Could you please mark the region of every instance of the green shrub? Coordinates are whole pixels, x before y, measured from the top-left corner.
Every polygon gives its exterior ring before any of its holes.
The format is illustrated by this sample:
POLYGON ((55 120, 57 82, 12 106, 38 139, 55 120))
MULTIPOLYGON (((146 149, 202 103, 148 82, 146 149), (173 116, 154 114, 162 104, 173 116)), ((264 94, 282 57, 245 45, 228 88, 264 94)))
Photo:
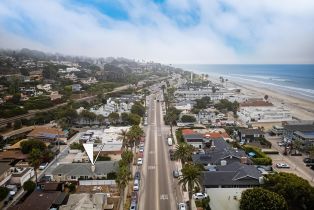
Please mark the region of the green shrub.
POLYGON ((254 152, 256 155, 255 157, 251 159, 255 165, 272 165, 272 159, 269 157, 258 148, 250 146, 243 146, 243 150, 244 149, 246 153, 254 152))
POLYGON ((1 201, 6 198, 9 192, 9 189, 5 187, 0 187, 0 201, 1 201))

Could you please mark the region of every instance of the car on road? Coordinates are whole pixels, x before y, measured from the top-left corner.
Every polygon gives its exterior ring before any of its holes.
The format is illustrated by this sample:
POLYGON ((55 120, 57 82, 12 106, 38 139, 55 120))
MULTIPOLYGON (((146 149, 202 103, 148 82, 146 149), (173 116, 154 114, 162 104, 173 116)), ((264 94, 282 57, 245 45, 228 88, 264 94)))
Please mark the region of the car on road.
POLYGON ((276 166, 278 168, 290 168, 290 166, 288 164, 284 163, 277 163, 276 166))
POLYGON ((39 170, 44 170, 48 165, 47 161, 46 163, 42 163, 39 167, 39 170))
POLYGON ((187 205, 184 203, 179 203, 178 206, 178 210, 186 210, 187 209, 187 205))
POLYGON ((137 165, 143 165, 143 159, 142 158, 138 158, 137 163, 137 165))
POLYGON ((193 199, 197 200, 201 200, 208 197, 209 196, 205 193, 202 193, 201 192, 193 194, 193 199))
POLYGON ((139 171, 136 171, 134 177, 134 179, 140 180, 141 175, 139 171))

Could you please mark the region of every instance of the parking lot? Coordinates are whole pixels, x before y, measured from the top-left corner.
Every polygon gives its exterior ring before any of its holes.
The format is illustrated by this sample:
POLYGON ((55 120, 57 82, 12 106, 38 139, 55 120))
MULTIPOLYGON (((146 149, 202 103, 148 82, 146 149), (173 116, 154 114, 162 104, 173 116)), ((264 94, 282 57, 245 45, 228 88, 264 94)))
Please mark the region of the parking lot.
POLYGON ((314 185, 314 170, 313 170, 306 166, 302 159, 308 157, 304 155, 300 156, 296 156, 286 155, 288 156, 283 155, 284 149, 284 147, 279 146, 277 143, 281 141, 281 137, 267 137, 267 138, 272 144, 272 148, 280 152, 279 153, 278 155, 269 155, 269 157, 271 157, 273 161, 273 167, 276 171, 281 172, 287 172, 295 174, 309 181, 309 182, 313 187, 314 185), (277 168, 276 165, 278 163, 284 163, 288 164, 291 168, 277 168))

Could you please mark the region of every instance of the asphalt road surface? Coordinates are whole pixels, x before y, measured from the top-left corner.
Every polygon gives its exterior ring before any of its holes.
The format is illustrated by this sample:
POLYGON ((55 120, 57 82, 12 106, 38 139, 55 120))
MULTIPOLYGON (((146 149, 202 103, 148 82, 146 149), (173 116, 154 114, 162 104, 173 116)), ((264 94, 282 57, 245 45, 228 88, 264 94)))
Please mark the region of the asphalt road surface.
POLYGON ((168 153, 168 146, 166 142, 166 138, 168 134, 168 130, 164 125, 162 117, 162 112, 161 103, 154 100, 154 96, 150 97, 148 116, 148 125, 146 129, 146 140, 145 147, 142 170, 142 175, 139 208, 141 210, 169 210, 176 209, 176 197, 174 193, 176 185, 174 184, 171 172, 172 172, 172 167, 168 153))

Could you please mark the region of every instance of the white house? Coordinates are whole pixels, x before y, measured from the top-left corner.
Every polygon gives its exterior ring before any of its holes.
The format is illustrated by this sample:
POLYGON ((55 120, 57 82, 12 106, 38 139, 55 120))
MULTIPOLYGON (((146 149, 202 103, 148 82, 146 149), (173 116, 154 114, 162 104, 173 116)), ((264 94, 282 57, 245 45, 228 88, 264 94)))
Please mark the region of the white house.
POLYGON ((175 91, 174 95, 176 96, 174 97, 179 97, 184 98, 190 100, 200 99, 204 97, 209 97, 214 101, 224 99, 224 91, 218 91, 214 92, 210 89, 206 89, 190 90, 182 90, 178 89, 180 90, 175 91))
POLYGON ((13 184, 17 184, 23 186, 23 184, 34 176, 34 169, 31 167, 25 167, 27 168, 21 167, 12 167, 11 170, 12 173, 10 183, 13 184))
POLYGON ((287 109, 283 107, 269 106, 261 107, 263 106, 259 107, 247 106, 249 107, 241 107, 237 114, 240 120, 245 123, 258 122, 275 122, 290 121, 292 120, 292 116, 291 112, 287 109))

